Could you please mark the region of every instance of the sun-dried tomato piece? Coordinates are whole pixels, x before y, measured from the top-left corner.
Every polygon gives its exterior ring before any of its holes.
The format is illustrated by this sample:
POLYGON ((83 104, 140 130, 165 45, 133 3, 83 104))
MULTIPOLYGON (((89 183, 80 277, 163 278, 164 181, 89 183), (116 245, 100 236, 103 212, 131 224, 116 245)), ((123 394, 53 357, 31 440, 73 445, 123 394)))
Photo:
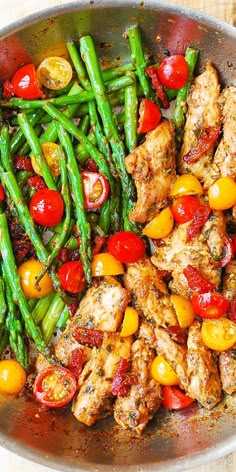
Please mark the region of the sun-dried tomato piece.
POLYGON ((230 302, 230 307, 228 311, 228 315, 231 321, 235 322, 236 324, 236 298, 234 299, 230 302))
POLYGON ((94 246, 92 250, 93 254, 94 255, 98 254, 104 246, 106 241, 106 238, 102 236, 96 235, 94 238, 93 243, 94 241, 94 246))
POLYGON ((215 289, 215 285, 211 282, 203 277, 195 267, 189 264, 183 271, 184 274, 187 279, 188 283, 188 284, 191 290, 198 293, 204 293, 209 292, 215 289))
POLYGON ((187 343, 187 336, 185 330, 179 326, 172 325, 174 326, 168 326, 167 330, 170 335, 171 339, 175 342, 182 345, 186 345, 187 343))
POLYGON ((22 170, 32 172, 33 170, 32 164, 30 158, 25 156, 17 155, 18 156, 14 156, 14 168, 17 170, 22 170))
POLYGON ((195 236, 200 230, 202 226, 206 223, 209 218, 212 211, 212 210, 208 204, 204 205, 205 204, 201 204, 196 210, 191 221, 189 226, 187 230, 187 242, 189 242, 193 236, 195 236))
POLYGON ((14 88, 11 82, 7 80, 3 84, 3 89, 2 98, 7 100, 13 97, 15 93, 14 90, 14 88))
POLYGON ((130 375, 129 370, 130 366, 128 360, 123 358, 120 359, 120 360, 116 371, 112 382, 112 394, 119 397, 120 396, 125 396, 128 394, 129 388, 135 381, 135 377, 130 375))
POLYGON ((215 143, 221 131, 220 127, 215 127, 211 126, 213 127, 206 128, 200 131, 200 135, 199 135, 197 144, 190 149, 188 153, 186 153, 183 157, 183 159, 187 164, 195 162, 197 160, 204 154, 211 150, 215 143))
POLYGON ((89 157, 86 161, 85 165, 87 170, 93 172, 98 172, 99 169, 96 163, 92 157, 89 157))
POLYGON ((157 70, 155 66, 151 66, 146 69, 146 71, 147 73, 151 79, 153 88, 157 91, 156 92, 157 98, 159 98, 162 104, 163 108, 165 108, 165 109, 169 107, 169 101, 166 93, 158 77, 157 70))
POLYGON ((80 344, 89 346, 90 347, 100 347, 102 344, 104 336, 104 332, 100 330, 78 326, 77 326, 73 332, 74 337, 80 344))
POLYGON ((75 348, 72 352, 70 360, 68 367, 70 371, 72 371, 74 375, 78 378, 81 374, 83 367, 82 361, 83 357, 83 348, 79 347, 80 348, 75 348))
POLYGON ((34 175, 36 176, 29 177, 27 180, 27 184, 32 187, 36 189, 36 190, 40 190, 47 187, 44 181, 39 175, 34 175))

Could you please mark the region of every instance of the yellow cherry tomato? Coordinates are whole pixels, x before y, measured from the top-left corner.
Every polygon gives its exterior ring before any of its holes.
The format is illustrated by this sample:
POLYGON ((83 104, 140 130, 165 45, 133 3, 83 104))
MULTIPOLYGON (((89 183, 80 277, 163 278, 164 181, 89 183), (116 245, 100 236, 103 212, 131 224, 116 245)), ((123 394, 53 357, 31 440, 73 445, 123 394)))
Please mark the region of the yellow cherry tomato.
POLYGON ((231 177, 227 176, 219 178, 209 189, 208 194, 209 204, 212 209, 219 210, 225 210, 230 208, 236 204, 236 181, 231 177))
POLYGON ((67 60, 62 57, 56 56, 52 56, 46 58, 42 61, 37 69, 37 78, 39 83, 45 87, 52 90, 59 90, 65 87, 71 81, 72 75, 72 68, 70 64, 67 60))
POLYGON ((205 345, 214 350, 219 351, 224 351, 230 349, 236 342, 236 323, 224 317, 216 319, 210 319, 204 320, 202 325, 201 332, 202 339, 205 345))
POLYGON ((20 277, 21 285, 23 291, 26 297, 32 299, 37 299, 45 297, 50 294, 53 290, 53 285, 52 281, 47 272, 43 277, 39 283, 39 291, 35 286, 35 282, 43 267, 44 267, 43 263, 35 259, 31 259, 24 262, 20 265, 18 269, 18 273, 20 277))
POLYGON ((124 268, 121 262, 120 262, 116 259, 109 253, 106 252, 97 254, 93 257, 92 266, 92 275, 95 276, 100 276, 119 275, 124 273, 124 268))
MULTIPOLYGON (((58 153, 58 144, 51 142, 46 142, 41 144, 43 154, 49 166, 51 173, 53 177, 57 177, 60 173, 60 168, 58 156, 57 151, 58 153)), ((41 169, 34 155, 31 159, 32 166, 36 174, 43 176, 42 175, 41 169)))
POLYGON ((146 225, 143 230, 142 233, 146 236, 153 239, 157 239, 165 237, 172 231, 174 224, 174 220, 170 207, 168 207, 163 210, 146 225))
POLYGON ((22 366, 15 360, 10 359, 0 360, 0 392, 13 395, 18 393, 24 388, 26 381, 26 373, 22 366))
POLYGON ((186 328, 190 326, 193 322, 195 315, 192 305, 191 301, 181 295, 177 295, 173 294, 174 295, 170 295, 170 298, 175 310, 178 321, 180 327, 185 329, 186 328))
POLYGON ((130 306, 128 306, 125 311, 122 327, 120 334, 121 337, 125 337, 129 336, 133 334, 137 331, 139 324, 139 317, 138 313, 136 309, 130 306))
POLYGON ((166 361, 162 355, 157 355, 154 359, 151 365, 151 374, 154 379, 162 385, 175 385, 179 384, 179 380, 175 372, 168 362, 166 361))
POLYGON ((172 197, 184 195, 200 195, 203 193, 203 189, 200 182, 199 181, 194 175, 190 174, 184 174, 180 176, 179 176, 175 182, 174 183, 172 188, 170 192, 170 196, 172 197))

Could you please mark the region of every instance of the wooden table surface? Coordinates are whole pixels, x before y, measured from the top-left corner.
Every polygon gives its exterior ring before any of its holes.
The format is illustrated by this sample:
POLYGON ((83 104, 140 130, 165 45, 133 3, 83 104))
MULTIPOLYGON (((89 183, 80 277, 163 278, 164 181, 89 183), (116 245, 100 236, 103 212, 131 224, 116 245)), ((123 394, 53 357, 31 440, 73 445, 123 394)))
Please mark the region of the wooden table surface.
MULTIPOLYGON (((34 13, 44 8, 59 5, 64 5, 70 2, 70 0, 40 0, 37 2, 30 0, 0 0, 0 29, 10 23, 30 13, 34 13)), ((236 0, 184 0, 180 1, 176 0, 169 0, 169 3, 181 4, 184 6, 197 9, 232 24, 236 25, 236 0)), ((30 462, 0 447, 0 471, 3 472, 52 472, 52 469, 30 462)), ((210 463, 194 469, 189 470, 186 472, 236 472, 236 452, 210 463)))

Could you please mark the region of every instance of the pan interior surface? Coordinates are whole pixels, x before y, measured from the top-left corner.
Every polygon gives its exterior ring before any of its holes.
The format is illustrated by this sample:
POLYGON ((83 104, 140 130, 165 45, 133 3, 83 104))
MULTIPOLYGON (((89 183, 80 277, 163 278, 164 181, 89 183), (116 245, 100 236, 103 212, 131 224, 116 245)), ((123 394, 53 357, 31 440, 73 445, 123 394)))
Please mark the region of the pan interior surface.
MULTIPOLYGON (((235 398, 228 397, 211 412, 195 405, 181 412, 169 413, 162 409, 140 438, 122 430, 112 419, 100 421, 95 427, 88 428, 75 420, 69 409, 65 407, 56 411, 46 411, 36 404, 29 389, 26 394, 13 398, 0 397, 0 431, 1 445, 24 457, 43 465, 68 472, 76 470, 85 471, 123 470, 138 471, 181 471, 217 458, 233 451, 236 443, 236 425, 235 398)), ((207 60, 211 60, 219 72, 222 87, 236 82, 236 33, 234 28, 193 11, 168 5, 164 2, 155 2, 141 3, 136 1, 122 2, 116 1, 112 2, 96 1, 90 3, 81 1, 72 3, 66 8, 56 8, 43 12, 39 19, 32 16, 12 26, 11 31, 3 31, 0 35, 0 74, 1 80, 9 79, 21 64, 32 61, 37 64, 45 57, 51 55, 66 55, 65 42, 72 39, 76 41, 83 35, 91 34, 95 41, 96 47, 104 68, 130 61, 130 53, 125 33, 127 27, 135 23, 140 25, 145 52, 156 62, 168 50, 171 54, 178 53, 182 54, 189 44, 200 49, 199 72, 207 60)))

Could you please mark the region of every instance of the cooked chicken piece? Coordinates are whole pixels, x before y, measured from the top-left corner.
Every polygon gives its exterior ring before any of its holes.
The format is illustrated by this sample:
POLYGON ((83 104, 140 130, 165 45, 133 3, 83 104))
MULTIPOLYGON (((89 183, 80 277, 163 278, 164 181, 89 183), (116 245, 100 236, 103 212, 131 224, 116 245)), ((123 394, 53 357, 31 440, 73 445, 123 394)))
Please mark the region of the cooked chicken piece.
POLYGON ((155 357, 155 351, 145 344, 144 340, 136 340, 132 346, 132 363, 131 374, 134 376, 135 382, 131 387, 127 396, 117 398, 114 407, 114 415, 115 419, 123 428, 134 431, 139 434, 141 434, 147 424, 152 418, 161 405, 161 386, 150 376, 150 370, 152 362, 155 357))
POLYGON ((229 349, 231 350, 221 352, 219 356, 219 362, 220 376, 222 384, 222 388, 226 393, 231 394, 236 393, 236 349, 229 349))
POLYGON ((229 262, 225 268, 223 279, 223 283, 222 294, 228 301, 231 301, 236 298, 236 261, 235 259, 230 262, 229 262))
POLYGON ((199 402, 205 407, 209 409, 213 408, 221 399, 221 383, 216 361, 214 358, 213 352, 202 342, 201 333, 201 324, 199 321, 195 320, 193 324, 189 327, 187 356, 188 376, 190 381, 188 389, 188 394, 199 402))
POLYGON ((44 355, 40 353, 37 357, 36 360, 35 365, 35 369, 37 373, 37 374, 48 368, 52 365, 44 355))
POLYGON ((146 140, 125 158, 126 169, 133 176, 137 191, 137 201, 129 215, 130 220, 135 222, 144 223, 152 219, 166 204, 171 187, 176 178, 175 167, 175 149, 174 128, 170 121, 164 120, 156 129, 146 134, 146 140))
POLYGON ((175 342, 171 338, 170 334, 163 328, 159 327, 154 329, 155 337, 155 347, 158 354, 162 355, 165 359, 171 366, 175 372, 180 382, 180 386, 186 391, 189 383, 187 373, 187 366, 186 359, 187 347, 184 345, 180 345, 175 342))
MULTIPOLYGON (((231 394, 236 392, 236 349, 235 351, 236 345, 234 348, 227 351, 221 352, 219 356, 219 363, 220 375, 223 389, 226 393, 231 394)), ((236 299, 236 260, 232 260, 225 268, 225 272, 223 278, 223 286, 222 293, 225 298, 230 302, 236 299)))
POLYGON ((192 238, 189 242, 186 242, 188 228, 191 222, 175 226, 171 234, 162 240, 164 244, 156 249, 155 255, 151 257, 153 264, 160 270, 168 270, 174 279, 170 282, 170 287, 172 291, 187 297, 191 296, 192 292, 188 285, 188 282, 183 273, 184 268, 188 265, 194 266, 202 276, 210 281, 217 287, 220 285, 220 273, 217 262, 222 256, 222 244, 225 234, 222 228, 226 228, 217 212, 212 215, 210 219, 202 228, 200 233, 192 238))
POLYGON ((149 258, 145 258, 127 266, 127 271, 124 277, 124 285, 131 295, 132 305, 136 308, 140 315, 152 321, 158 326, 178 325, 175 312, 169 297, 166 286, 155 267, 151 262, 149 258))
POLYGON ((198 144, 199 131, 200 132, 211 127, 220 127, 221 123, 221 110, 218 101, 220 93, 220 87, 217 73, 212 64, 208 62, 203 73, 196 78, 190 91, 187 101, 188 108, 186 122, 184 130, 183 144, 178 159, 178 169, 181 174, 190 173, 196 176, 199 180, 204 182, 210 169, 214 151, 214 146, 207 152, 194 162, 187 164, 183 158, 190 150, 198 144))
POLYGON ((112 381, 120 359, 129 359, 131 351, 132 337, 121 338, 119 333, 105 333, 103 343, 100 349, 94 348, 92 358, 86 365, 79 379, 81 387, 77 397, 73 404, 72 410, 77 420, 89 426, 93 425, 98 419, 104 418, 112 413, 112 405, 113 401, 112 388, 112 381))
POLYGON ((142 320, 142 321, 139 328, 138 336, 140 339, 144 339, 147 344, 151 347, 155 347, 155 331, 154 333, 155 324, 147 321, 146 320, 142 320))
POLYGON ((230 86, 232 87, 225 88, 220 97, 220 103, 222 103, 223 125, 223 136, 216 150, 212 164, 207 174, 205 183, 207 187, 213 184, 215 180, 223 176, 231 176, 236 178, 236 107, 236 86, 230 86))
POLYGON ((85 294, 80 303, 74 318, 73 323, 74 325, 78 324, 89 328, 93 328, 111 332, 116 332, 121 323, 123 314, 129 301, 129 294, 115 278, 111 277, 106 277, 98 283, 98 285, 90 287, 85 294))

